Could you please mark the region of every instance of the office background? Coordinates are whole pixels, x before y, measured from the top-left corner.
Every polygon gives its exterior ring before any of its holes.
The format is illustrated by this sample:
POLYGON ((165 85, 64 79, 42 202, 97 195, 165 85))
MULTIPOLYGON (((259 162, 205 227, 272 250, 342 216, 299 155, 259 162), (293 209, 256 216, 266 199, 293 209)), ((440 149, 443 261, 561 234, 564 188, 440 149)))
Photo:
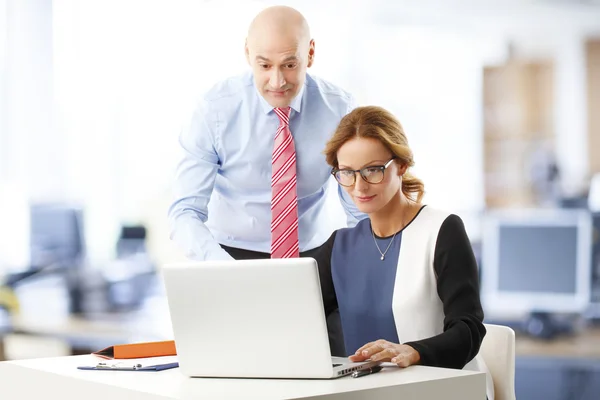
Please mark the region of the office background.
MULTIPOLYGON (((534 0, 529 1, 409 0, 341 1, 175 0, 167 1, 118 0, 0 0, 0 329, 6 359, 62 355, 118 341, 169 336, 168 319, 157 273, 162 263, 184 259, 168 238, 166 215, 178 152, 177 137, 199 95, 215 82, 247 68, 243 52, 244 39, 250 18, 266 5, 285 4, 298 8, 307 18, 317 45, 313 73, 352 91, 360 104, 378 104, 395 113, 403 124, 416 157, 415 174, 426 182, 425 203, 455 212, 464 219, 482 270, 482 296, 515 290, 485 285, 486 273, 498 277, 520 267, 502 267, 499 254, 507 242, 501 234, 486 235, 487 217, 498 217, 491 222, 513 242, 529 239, 538 271, 549 271, 548 287, 571 292, 561 299, 574 305, 560 310, 551 292, 546 303, 537 298, 529 309, 502 310, 499 321, 516 327, 522 344, 517 373, 518 398, 592 398, 600 392, 591 382, 600 375, 600 355, 592 347, 600 342, 600 334, 595 329, 596 278, 600 273, 596 257, 600 203, 600 18, 600 1, 534 0), (570 227, 564 239, 573 249, 560 265, 539 268, 557 257, 535 258, 559 226, 570 227), (535 310, 557 315, 552 339, 533 338, 526 322, 535 310), (572 348, 560 353, 560 340, 575 341, 580 337, 577 369, 570 364, 572 348), (579 287, 558 288, 552 274, 581 283, 579 287), (563 360, 559 367, 544 370, 545 357, 563 360), (136 321, 132 330, 115 328, 119 319, 136 321), (578 216, 591 221, 589 244, 582 237, 588 232, 578 216), (519 210, 519 218, 503 214, 506 210, 519 210), (587 294, 586 307, 574 304, 587 294), (496 261, 482 262, 497 253, 496 261)), ((342 227, 345 217, 335 196, 329 199, 331 214, 342 227)), ((521 301, 544 288, 523 287, 521 301)))

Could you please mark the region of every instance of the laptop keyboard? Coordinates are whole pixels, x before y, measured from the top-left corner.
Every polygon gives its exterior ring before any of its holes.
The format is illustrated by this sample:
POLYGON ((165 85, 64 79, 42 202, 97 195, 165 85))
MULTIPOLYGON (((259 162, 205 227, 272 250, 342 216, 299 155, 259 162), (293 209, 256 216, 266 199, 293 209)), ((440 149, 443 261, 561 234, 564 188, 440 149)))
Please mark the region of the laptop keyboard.
POLYGON ((337 367, 343 365, 341 364, 332 364, 333 367, 337 367))

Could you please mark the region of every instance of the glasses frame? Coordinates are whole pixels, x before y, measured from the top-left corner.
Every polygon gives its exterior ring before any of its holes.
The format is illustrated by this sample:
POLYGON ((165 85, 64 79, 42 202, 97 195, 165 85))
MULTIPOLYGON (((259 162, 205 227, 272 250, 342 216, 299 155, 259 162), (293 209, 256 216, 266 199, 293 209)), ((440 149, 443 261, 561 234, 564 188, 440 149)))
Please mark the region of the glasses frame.
POLYGON ((356 183, 356 173, 359 173, 362 179, 366 182, 370 184, 378 184, 382 182, 385 178, 385 170, 390 166, 392 162, 396 157, 392 157, 390 160, 383 165, 373 165, 367 166, 357 170, 346 169, 342 169, 336 168, 331 171, 331 173, 336 181, 342 186, 347 187, 353 187, 356 183), (378 182, 371 182, 366 179, 364 170, 368 169, 372 169, 374 168, 379 169, 382 173, 382 179, 378 182), (337 179, 336 174, 341 171, 354 172, 354 179, 352 183, 348 185, 343 184, 337 179))

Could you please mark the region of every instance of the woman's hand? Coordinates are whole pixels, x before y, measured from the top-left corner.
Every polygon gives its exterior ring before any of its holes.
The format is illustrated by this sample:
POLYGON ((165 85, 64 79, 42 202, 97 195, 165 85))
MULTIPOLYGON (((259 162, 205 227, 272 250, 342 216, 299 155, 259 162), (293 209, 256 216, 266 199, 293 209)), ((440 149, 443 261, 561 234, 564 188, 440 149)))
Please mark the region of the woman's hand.
POLYGON ((349 359, 354 362, 361 362, 369 359, 373 361, 388 362, 396 363, 399 367, 407 367, 416 364, 420 361, 420 354, 413 348, 407 345, 392 343, 382 339, 368 343, 359 348, 354 355, 350 356, 349 359))

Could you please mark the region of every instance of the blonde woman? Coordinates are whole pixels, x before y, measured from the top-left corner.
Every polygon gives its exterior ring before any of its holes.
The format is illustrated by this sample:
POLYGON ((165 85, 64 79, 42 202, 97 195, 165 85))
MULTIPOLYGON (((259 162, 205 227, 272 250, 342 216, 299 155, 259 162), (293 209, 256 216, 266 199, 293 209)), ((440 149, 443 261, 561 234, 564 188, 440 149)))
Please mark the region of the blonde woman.
MULTIPOLYGON (((379 107, 358 107, 343 118, 325 149, 326 158, 338 183, 345 189, 360 210, 369 216, 354 227, 341 229, 333 233, 317 256, 326 311, 327 315, 339 307, 346 350, 352 361, 372 360, 392 362, 403 368, 415 364, 461 369, 488 370, 477 355, 486 332, 480 300, 477 266, 462 220, 457 216, 421 204, 425 185, 408 171, 415 162, 400 122, 389 112, 379 107)), ((488 372, 488 398, 493 400, 493 385, 488 372)))

